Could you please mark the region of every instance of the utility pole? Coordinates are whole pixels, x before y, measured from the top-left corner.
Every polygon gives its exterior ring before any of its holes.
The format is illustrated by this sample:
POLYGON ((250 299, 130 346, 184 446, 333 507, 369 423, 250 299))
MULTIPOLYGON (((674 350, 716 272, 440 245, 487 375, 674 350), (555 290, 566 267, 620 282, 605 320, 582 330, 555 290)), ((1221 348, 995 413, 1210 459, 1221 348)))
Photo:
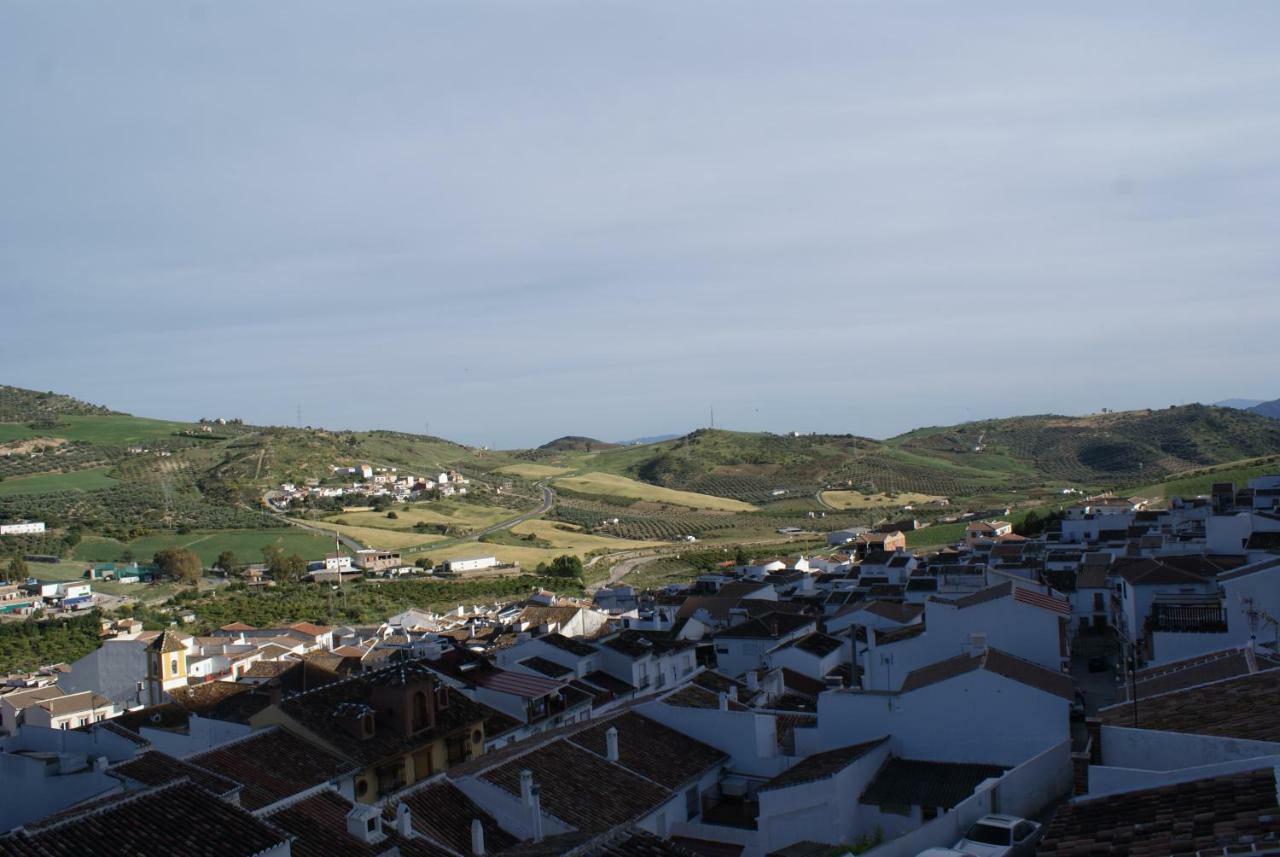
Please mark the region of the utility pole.
POLYGON ((714 405, 710 405, 710 428, 713 429, 715 428, 714 405))

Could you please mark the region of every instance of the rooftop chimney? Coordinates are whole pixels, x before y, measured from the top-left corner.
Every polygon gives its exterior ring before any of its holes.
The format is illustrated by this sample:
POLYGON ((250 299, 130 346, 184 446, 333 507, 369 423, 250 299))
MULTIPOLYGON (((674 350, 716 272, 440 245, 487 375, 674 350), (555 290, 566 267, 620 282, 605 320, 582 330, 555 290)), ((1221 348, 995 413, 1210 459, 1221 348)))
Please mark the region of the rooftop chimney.
POLYGON ((757 691, 759 688, 759 683, 757 671, 751 670, 746 672, 746 682, 748 690, 753 691, 757 691))
POLYGON ((522 803, 527 807, 531 806, 533 790, 533 775, 531 771, 526 769, 520 772, 520 783, 522 803))
POLYGON ((987 650, 987 634, 984 632, 970 632, 970 654, 975 657, 985 655, 987 650))
POLYGON ((618 732, 616 728, 611 726, 605 733, 606 741, 606 758, 611 762, 617 762, 619 758, 618 737, 618 732))
POLYGON ((728 694, 722 691, 718 694, 719 710, 723 711, 727 711, 729 707, 728 704, 728 694))
POLYGON ((540 808, 540 787, 533 785, 531 787, 531 816, 532 838, 535 843, 543 840, 543 820, 540 808))
POLYGON ((738 688, 736 684, 734 684, 729 686, 727 693, 730 700, 737 701, 739 697, 738 694, 738 688))
POLYGON ((471 848, 473 857, 484 857, 485 853, 484 830, 482 822, 479 818, 474 818, 471 824, 471 848))
POLYGON ((348 834, 360 841, 367 844, 375 844, 382 841, 385 837, 381 829, 381 808, 372 805, 356 804, 346 816, 346 825, 348 834))
POLYGON ((407 804, 402 802, 397 806, 395 820, 395 826, 397 834, 403 838, 409 839, 414 838, 416 834, 412 826, 411 812, 407 804))

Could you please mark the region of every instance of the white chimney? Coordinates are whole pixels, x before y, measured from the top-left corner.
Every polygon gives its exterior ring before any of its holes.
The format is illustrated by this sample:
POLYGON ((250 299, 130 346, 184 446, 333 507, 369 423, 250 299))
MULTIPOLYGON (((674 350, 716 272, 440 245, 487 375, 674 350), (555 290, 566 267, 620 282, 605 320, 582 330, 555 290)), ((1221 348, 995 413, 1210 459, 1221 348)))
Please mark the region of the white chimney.
POLYGON ((728 689, 728 695, 729 699, 736 702, 739 698, 737 684, 734 685, 730 685, 728 689))
POLYGON ((395 826, 397 834, 403 838, 409 839, 414 838, 416 834, 412 826, 411 812, 408 806, 402 802, 397 806, 395 820, 395 826))
POLYGON ((718 694, 719 710, 723 711, 727 711, 729 707, 728 704, 728 694, 722 691, 718 694))
POLYGON ((753 691, 757 691, 759 688, 759 682, 758 675, 756 670, 751 670, 746 672, 746 682, 748 690, 753 691))
POLYGON ((385 837, 381 829, 381 809, 376 806, 358 804, 353 807, 346 817, 347 832, 353 837, 366 844, 375 844, 382 841, 385 837))
POLYGON ((474 818, 471 824, 471 848, 473 857, 484 857, 485 853, 484 830, 482 822, 479 818, 474 818))
POLYGON ((527 807, 531 806, 534 783, 533 782, 533 775, 531 771, 526 769, 520 772, 520 782, 522 803, 527 807))
POLYGON ((532 838, 534 842, 540 842, 543 838, 543 820, 540 808, 540 787, 533 785, 531 787, 531 816, 532 838))
POLYGON ((970 654, 975 657, 985 655, 987 650, 987 634, 984 632, 970 632, 970 654))
POLYGON ((610 727, 606 732, 606 757, 609 762, 616 762, 619 760, 618 733, 616 727, 610 727))

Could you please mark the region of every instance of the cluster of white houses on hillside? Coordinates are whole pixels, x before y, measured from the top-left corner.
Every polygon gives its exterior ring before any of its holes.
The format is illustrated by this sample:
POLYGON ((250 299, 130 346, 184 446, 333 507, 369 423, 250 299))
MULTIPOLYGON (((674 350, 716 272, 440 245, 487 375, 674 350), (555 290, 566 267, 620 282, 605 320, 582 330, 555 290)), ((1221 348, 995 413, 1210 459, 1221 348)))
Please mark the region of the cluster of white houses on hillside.
POLYGON ((331 479, 323 481, 317 478, 309 479, 304 484, 282 483, 275 493, 275 503, 285 505, 313 497, 349 499, 355 501, 384 497, 403 502, 429 495, 444 497, 467 494, 470 480, 454 470, 441 471, 433 476, 402 474, 395 467, 364 465, 347 467, 335 465, 331 466, 331 479), (340 481, 343 477, 355 477, 350 481, 340 481))
POLYGON ((874 857, 913 857, 932 847, 951 847, 970 830, 1047 854, 1273 853, 1280 845, 1280 659, 1274 618, 1280 610, 1280 476, 1151 509, 1129 501, 1082 500, 1054 530, 1026 539, 997 520, 974 523, 961 544, 925 555, 911 554, 890 534, 860 534, 829 555, 754 561, 653 593, 615 585, 582 602, 539 590, 520 603, 461 609, 445 616, 410 609, 373 628, 300 625, 266 630, 233 623, 206 637, 129 629, 95 655, 0 692, 0 710, 15 727, 0 743, 0 767, 20 788, 0 808, 0 850, 23 854, 87 853, 104 838, 133 853, 180 853, 193 836, 221 842, 219 854, 485 854, 803 857, 856 846, 874 857), (1113 639, 1130 655, 1120 675, 1087 680, 1072 641, 1113 639), (155 801, 182 808, 180 829, 137 821, 155 801), (76 719, 60 728, 51 712, 74 707, 76 719))

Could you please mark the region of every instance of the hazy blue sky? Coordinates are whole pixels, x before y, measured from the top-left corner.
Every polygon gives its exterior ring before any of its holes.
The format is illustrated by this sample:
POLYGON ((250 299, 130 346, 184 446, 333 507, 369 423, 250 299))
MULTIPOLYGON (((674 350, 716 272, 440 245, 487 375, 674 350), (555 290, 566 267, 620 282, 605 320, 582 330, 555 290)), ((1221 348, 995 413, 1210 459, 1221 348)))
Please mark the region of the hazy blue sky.
POLYGON ((422 430, 477 444, 528 445, 570 432, 614 439, 694 428, 714 402, 720 426, 887 435, 915 426, 1029 412, 1076 412, 1280 393, 1280 3, 934 3, 560 2, 84 2, 1 0, 0 22, 0 379, 158 416, 238 415, 255 422, 314 424, 422 430))

